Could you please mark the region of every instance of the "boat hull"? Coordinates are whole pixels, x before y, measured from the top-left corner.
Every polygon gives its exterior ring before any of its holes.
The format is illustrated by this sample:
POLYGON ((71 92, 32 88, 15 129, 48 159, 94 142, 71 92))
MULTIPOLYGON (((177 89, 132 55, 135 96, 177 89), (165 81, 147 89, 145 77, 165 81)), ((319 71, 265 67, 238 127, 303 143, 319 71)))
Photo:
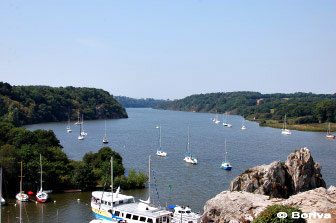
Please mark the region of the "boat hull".
POLYGON ((335 139, 335 135, 326 135, 326 138, 331 139, 335 139))

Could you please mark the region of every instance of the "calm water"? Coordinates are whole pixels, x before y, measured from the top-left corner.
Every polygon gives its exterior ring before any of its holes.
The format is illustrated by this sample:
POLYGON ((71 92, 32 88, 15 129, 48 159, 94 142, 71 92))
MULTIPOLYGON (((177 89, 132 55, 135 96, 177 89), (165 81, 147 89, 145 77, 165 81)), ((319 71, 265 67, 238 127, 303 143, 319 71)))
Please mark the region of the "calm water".
MULTIPOLYGON (((205 202, 220 192, 227 189, 231 180, 250 167, 262 164, 268 164, 276 160, 285 161, 287 156, 293 151, 302 147, 308 147, 311 151, 315 161, 320 162, 323 167, 322 174, 328 185, 336 185, 336 176, 333 171, 336 154, 336 140, 326 140, 325 133, 291 131, 293 135, 287 136, 281 135, 281 130, 258 126, 255 122, 244 122, 248 130, 242 131, 241 127, 243 119, 239 116, 229 116, 228 118, 233 127, 229 128, 214 124, 209 118, 214 118, 214 114, 155 110, 151 109, 128 109, 129 118, 122 120, 107 120, 107 128, 110 147, 121 154, 126 170, 135 169, 148 172, 148 155, 152 154, 152 167, 154 172, 158 194, 154 188, 154 178, 151 196, 155 203, 159 203, 163 206, 173 204, 190 205, 195 211, 202 211, 205 202), (187 133, 188 125, 190 129, 192 153, 198 158, 199 164, 195 166, 186 165, 183 160, 186 149, 187 133), (161 124, 162 128, 162 143, 164 150, 169 154, 165 159, 154 156, 158 143, 158 131, 155 127, 161 124), (227 139, 227 148, 233 169, 229 172, 219 168, 224 156, 224 139, 227 139), (169 191, 169 185, 173 187, 169 191)), ((91 151, 96 152, 103 146, 102 139, 104 132, 104 121, 85 121, 84 128, 88 135, 83 141, 76 140, 80 129, 72 124, 73 133, 66 133, 66 123, 50 123, 27 126, 28 129, 52 129, 60 140, 68 157, 77 160, 81 160, 84 154, 91 151)), ((93 217, 90 211, 90 193, 75 193, 73 194, 52 194, 51 198, 57 201, 56 203, 50 202, 43 205, 44 222, 56 222, 58 210, 59 222, 89 222, 93 217)), ((42 222, 42 205, 31 202, 24 205, 30 222, 42 222)), ((7 223, 8 215, 12 223, 18 215, 18 208, 11 204, 3 209, 3 218, 7 223)), ((140 199, 147 199, 147 190, 126 191, 140 199)))

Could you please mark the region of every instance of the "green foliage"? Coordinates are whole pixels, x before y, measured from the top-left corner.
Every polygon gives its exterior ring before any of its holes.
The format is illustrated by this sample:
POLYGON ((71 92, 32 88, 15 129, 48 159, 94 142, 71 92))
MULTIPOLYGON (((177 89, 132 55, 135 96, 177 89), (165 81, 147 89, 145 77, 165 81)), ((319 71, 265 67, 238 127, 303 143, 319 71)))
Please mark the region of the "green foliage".
POLYGON ((58 140, 53 132, 53 131, 40 130, 30 131, 23 128, 18 128, 8 123, 0 122, 0 164, 3 168, 4 174, 4 191, 8 194, 13 194, 19 191, 20 162, 22 161, 23 165, 23 176, 24 174, 23 188, 26 190, 38 191, 40 182, 39 177, 40 166, 39 159, 40 154, 42 155, 42 159, 44 170, 43 172, 44 188, 55 190, 69 186, 71 169, 69 165, 69 161, 65 153, 63 152, 58 140))
POLYGON ((224 113, 228 111, 232 114, 237 114, 257 120, 277 120, 282 122, 285 115, 289 118, 288 122, 293 122, 297 124, 324 122, 336 122, 336 94, 319 94, 305 93, 283 94, 263 94, 256 92, 230 92, 226 93, 216 93, 193 95, 180 100, 164 102, 161 103, 155 108, 164 109, 190 111, 220 113, 224 113))
POLYGON ((131 169, 127 177, 123 175, 122 176, 118 176, 114 181, 114 184, 119 186, 123 189, 140 189, 145 187, 145 183, 149 180, 148 179, 147 175, 141 172, 138 173, 137 174, 135 169, 131 169))
POLYGON ((116 118, 126 118, 127 114, 124 108, 107 92, 100 89, 90 88, 61 87, 57 88, 45 86, 12 86, 7 83, 0 82, 0 121, 6 121, 11 123, 16 126, 20 126, 26 124, 30 124, 44 122, 63 121, 67 120, 69 115, 72 116, 72 119, 76 119, 78 110, 85 114, 85 119, 116 118))
POLYGON ((160 100, 151 98, 139 99, 131 98, 123 96, 115 96, 115 99, 123 106, 127 108, 152 108, 156 107, 159 103, 164 102, 164 100, 160 100))
POLYGON ((303 223, 306 221, 302 218, 296 219, 291 218, 292 214, 292 212, 299 212, 301 215, 302 211, 299 209, 294 207, 281 205, 273 205, 268 207, 256 217, 253 221, 253 223, 303 223), (283 212, 287 213, 287 218, 282 219, 277 217, 277 213, 282 212, 283 212))

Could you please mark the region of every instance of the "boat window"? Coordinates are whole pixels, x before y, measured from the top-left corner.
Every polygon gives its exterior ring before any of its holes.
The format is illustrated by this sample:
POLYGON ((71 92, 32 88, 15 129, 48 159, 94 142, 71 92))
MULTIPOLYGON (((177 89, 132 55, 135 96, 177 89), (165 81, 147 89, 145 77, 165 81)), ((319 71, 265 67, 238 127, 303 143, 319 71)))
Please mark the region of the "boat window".
POLYGON ((119 216, 120 214, 120 212, 119 211, 115 211, 115 216, 119 216))
POLYGON ((149 219, 148 217, 147 222, 152 223, 153 223, 153 221, 150 217, 149 219))
POLYGON ((131 214, 126 214, 126 218, 131 219, 131 214))
POLYGON ((119 204, 122 204, 123 202, 123 200, 119 201, 119 204))
POLYGON ((135 215, 134 214, 132 219, 134 220, 138 220, 139 218, 139 216, 135 215))
POLYGON ((186 213, 191 213, 191 211, 186 211, 186 213))
POLYGON ((114 205, 116 202, 113 202, 114 205))
POLYGON ((168 217, 163 217, 163 222, 166 222, 167 218, 168 217))
POLYGON ((145 222, 146 221, 146 217, 140 217, 140 221, 145 222))
POLYGON ((111 202, 108 202, 108 205, 111 206, 111 202))

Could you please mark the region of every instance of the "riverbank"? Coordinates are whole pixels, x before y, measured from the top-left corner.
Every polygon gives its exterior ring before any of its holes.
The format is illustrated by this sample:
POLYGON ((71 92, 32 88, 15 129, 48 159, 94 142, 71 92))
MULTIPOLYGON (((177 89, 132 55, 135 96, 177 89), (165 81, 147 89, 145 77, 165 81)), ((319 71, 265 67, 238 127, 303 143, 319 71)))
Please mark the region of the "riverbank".
MULTIPOLYGON (((294 130, 302 131, 321 132, 326 132, 328 128, 328 125, 329 123, 312 123, 308 124, 287 124, 287 129, 294 130)), ((279 123, 279 121, 275 120, 256 120, 248 118, 247 119, 247 120, 252 121, 256 121, 260 126, 265 127, 269 127, 281 129, 283 128, 283 123, 279 123)), ((335 132, 336 130, 336 123, 330 123, 330 128, 331 128, 331 132, 335 132)))

